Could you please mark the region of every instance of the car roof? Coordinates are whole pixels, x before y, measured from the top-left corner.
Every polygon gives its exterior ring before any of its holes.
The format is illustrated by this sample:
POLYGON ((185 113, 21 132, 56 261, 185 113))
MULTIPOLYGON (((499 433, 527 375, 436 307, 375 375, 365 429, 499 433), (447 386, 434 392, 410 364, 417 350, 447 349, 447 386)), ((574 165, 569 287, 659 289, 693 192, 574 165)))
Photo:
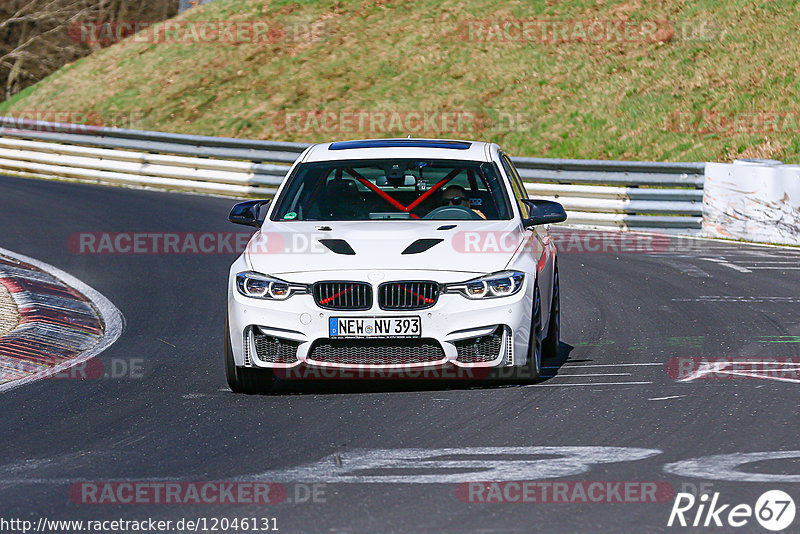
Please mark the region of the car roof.
POLYGON ((458 140, 438 139, 394 138, 396 139, 372 139, 334 142, 312 145, 305 154, 304 162, 317 162, 335 160, 360 160, 394 158, 409 158, 476 161, 491 161, 490 152, 490 143, 458 140))

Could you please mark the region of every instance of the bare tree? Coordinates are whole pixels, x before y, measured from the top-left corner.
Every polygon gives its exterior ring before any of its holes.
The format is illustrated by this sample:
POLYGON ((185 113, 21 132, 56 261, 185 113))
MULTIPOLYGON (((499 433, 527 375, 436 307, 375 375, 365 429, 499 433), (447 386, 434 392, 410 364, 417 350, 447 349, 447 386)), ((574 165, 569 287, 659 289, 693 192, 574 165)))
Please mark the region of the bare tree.
POLYGON ((50 74, 65 64, 87 55, 97 48, 113 44, 113 40, 88 40, 80 38, 80 30, 88 24, 97 27, 103 24, 113 24, 121 22, 156 22, 175 16, 179 0, 4 0, 0 5, 0 85, 2 89, 0 100, 9 97, 50 74))

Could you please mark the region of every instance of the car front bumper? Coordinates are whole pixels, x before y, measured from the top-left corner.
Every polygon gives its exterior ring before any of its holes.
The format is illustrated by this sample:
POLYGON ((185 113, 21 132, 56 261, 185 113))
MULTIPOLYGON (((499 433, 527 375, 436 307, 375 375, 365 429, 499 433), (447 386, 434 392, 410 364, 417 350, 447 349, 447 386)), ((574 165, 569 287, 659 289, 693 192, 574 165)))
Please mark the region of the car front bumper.
MULTIPOLYGON (((228 286, 229 330, 235 365, 259 368, 292 368, 303 365, 321 368, 354 369, 399 369, 449 366, 466 367, 499 367, 525 364, 531 321, 533 279, 528 274, 523 289, 513 296, 473 301, 455 293, 441 294, 433 307, 416 311, 384 311, 375 302, 371 309, 363 311, 321 309, 310 294, 295 295, 283 301, 263 300, 243 296, 235 289, 235 273, 244 270, 244 265, 237 262, 232 268, 228 286), (367 318, 406 317, 419 316, 421 323, 420 338, 361 338, 331 339, 328 320, 333 317, 367 318), (486 347, 496 350, 489 359, 486 347)), ((440 283, 462 282, 475 276, 469 273, 448 271, 404 271, 382 271, 380 281, 373 280, 375 271, 347 271, 300 273, 282 278, 292 282, 307 283, 323 280, 347 280, 370 282, 375 288, 380 282, 398 280, 434 280, 440 283)))

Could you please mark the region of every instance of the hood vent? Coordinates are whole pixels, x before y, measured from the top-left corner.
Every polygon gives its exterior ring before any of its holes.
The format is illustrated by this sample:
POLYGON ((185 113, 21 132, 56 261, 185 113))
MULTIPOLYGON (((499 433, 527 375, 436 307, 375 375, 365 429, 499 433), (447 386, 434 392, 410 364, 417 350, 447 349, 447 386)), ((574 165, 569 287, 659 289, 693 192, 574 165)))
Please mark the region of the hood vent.
POLYGON ((319 242, 333 252, 337 254, 348 255, 355 255, 356 253, 352 248, 346 240, 340 239, 319 239, 319 242))
POLYGON ((429 239, 419 239, 409 245, 401 254, 405 255, 410 254, 416 254, 424 252, 443 241, 443 239, 439 238, 431 238, 429 239))

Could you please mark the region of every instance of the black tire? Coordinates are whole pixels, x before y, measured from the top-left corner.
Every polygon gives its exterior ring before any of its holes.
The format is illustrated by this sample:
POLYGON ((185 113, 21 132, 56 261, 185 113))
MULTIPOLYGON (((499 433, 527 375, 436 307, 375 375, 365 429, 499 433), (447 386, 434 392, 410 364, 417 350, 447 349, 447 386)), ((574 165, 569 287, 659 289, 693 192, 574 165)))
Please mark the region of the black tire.
POLYGON ((541 372, 542 354, 542 339, 541 330, 542 326, 541 315, 541 299, 538 285, 535 285, 534 292, 530 337, 528 347, 528 357, 525 369, 525 380, 531 382, 536 381, 539 377, 541 372))
POLYGON ((252 394, 265 393, 270 391, 273 385, 275 380, 273 371, 269 369, 258 369, 242 367, 238 367, 235 365, 229 331, 228 319, 226 315, 225 328, 225 367, 227 382, 231 390, 235 393, 252 394))
POLYGON ((542 355, 544 359, 554 359, 559 356, 560 336, 560 293, 558 269, 556 267, 554 274, 550 315, 547 335, 544 339, 542 345, 542 355))

